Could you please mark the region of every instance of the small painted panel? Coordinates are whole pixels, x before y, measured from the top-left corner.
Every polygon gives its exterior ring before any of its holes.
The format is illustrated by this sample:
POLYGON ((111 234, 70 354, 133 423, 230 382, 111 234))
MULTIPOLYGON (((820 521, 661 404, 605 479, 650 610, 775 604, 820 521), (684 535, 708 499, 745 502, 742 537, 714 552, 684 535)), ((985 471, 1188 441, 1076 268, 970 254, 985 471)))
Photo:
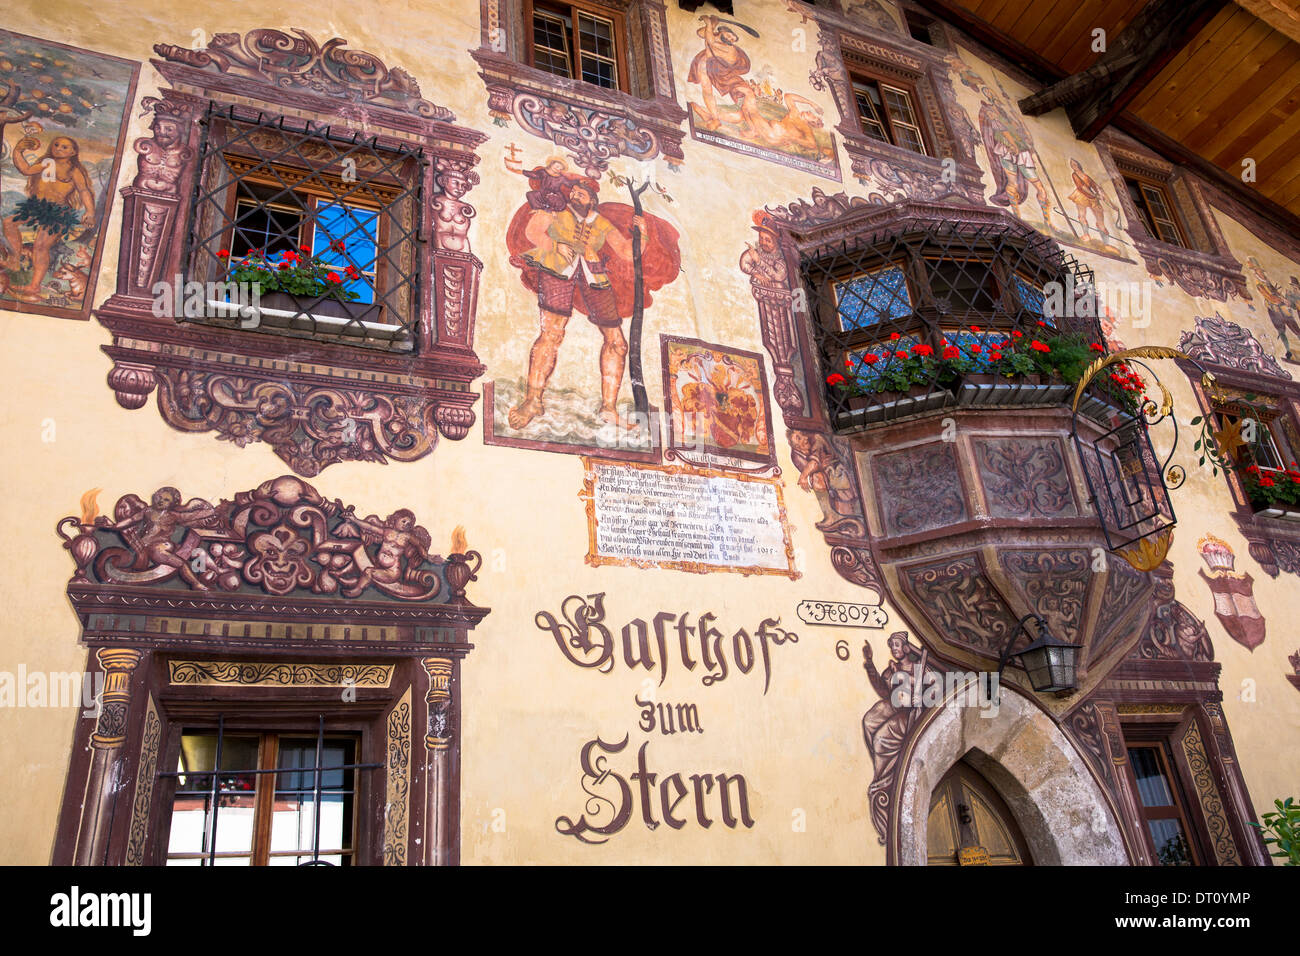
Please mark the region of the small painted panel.
POLYGON ((887 534, 902 535, 919 533, 966 520, 968 515, 962 491, 955 451, 951 443, 925 445, 879 456, 873 462, 874 491, 887 534))
POLYGON ((981 438, 973 441, 981 482, 985 492, 990 516, 1011 518, 1034 517, 1073 517, 1079 513, 1070 483, 1060 440, 1054 439, 1009 438, 981 438))

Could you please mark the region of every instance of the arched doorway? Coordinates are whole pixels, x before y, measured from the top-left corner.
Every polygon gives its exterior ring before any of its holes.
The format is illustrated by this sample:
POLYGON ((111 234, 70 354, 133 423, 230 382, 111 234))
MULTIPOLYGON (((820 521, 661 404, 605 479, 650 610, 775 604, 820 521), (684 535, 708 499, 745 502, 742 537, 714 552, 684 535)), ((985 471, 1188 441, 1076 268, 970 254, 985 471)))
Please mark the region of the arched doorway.
POLYGON ((1033 865, 1033 860, 1024 837, 1005 802, 989 782, 972 766, 963 760, 952 767, 932 791, 927 829, 927 865, 1033 865))

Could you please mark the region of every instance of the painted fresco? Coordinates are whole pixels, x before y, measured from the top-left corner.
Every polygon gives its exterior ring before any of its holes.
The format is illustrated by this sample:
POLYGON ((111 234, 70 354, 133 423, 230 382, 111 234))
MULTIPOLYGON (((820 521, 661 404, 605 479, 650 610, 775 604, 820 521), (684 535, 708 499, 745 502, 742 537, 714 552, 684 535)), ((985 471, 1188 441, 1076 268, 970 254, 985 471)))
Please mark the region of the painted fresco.
MULTIPOLYGON (((1242 863, 1253 848, 1236 830, 1290 773, 1270 728, 1300 712, 1283 676, 1300 689, 1300 650, 1264 628, 1287 618, 1300 551, 1235 515, 1222 474, 1187 482, 1171 559, 1149 575, 1073 544, 1089 508, 1068 436, 1034 437, 1035 412, 953 409, 954 437, 938 439, 948 416, 916 417, 882 449, 876 428, 845 436, 827 416, 822 369, 792 232, 853 239, 835 224, 909 198, 960 221, 962 202, 1005 211, 1071 249, 1105 281, 1153 283, 1126 231, 1123 200, 1096 149, 1074 139, 1062 114, 1022 117, 1018 74, 965 50, 916 44, 891 3, 845 0, 842 13, 792 0, 747 0, 725 17, 646 5, 637 11, 649 76, 634 96, 549 78, 496 45, 508 4, 481 0, 483 46, 467 59, 478 25, 473 4, 438 22, 398 6, 364 31, 345 14, 337 33, 367 36, 410 68, 368 73, 366 55, 274 31, 294 80, 283 103, 301 103, 323 64, 355 63, 367 97, 421 83, 439 92, 425 212, 434 284, 430 320, 473 374, 436 387, 463 399, 438 417, 446 454, 419 464, 354 454, 348 433, 394 435, 367 379, 348 382, 346 414, 313 396, 269 394, 255 376, 282 359, 268 350, 205 390, 121 363, 109 375, 119 405, 140 408, 156 386, 176 408, 285 422, 285 445, 316 441, 340 463, 316 489, 281 470, 266 442, 192 442, 150 415, 49 445, 51 466, 31 455, 12 500, 14 536, 37 542, 10 600, 51 667, 96 666, 76 637, 88 579, 102 589, 160 586, 149 598, 174 636, 210 627, 244 628, 249 661, 169 661, 170 691, 270 694, 283 638, 319 656, 294 670, 294 686, 337 691, 334 671, 411 632, 409 676, 368 688, 382 761, 384 819, 370 839, 385 864, 460 862, 475 863, 908 863, 932 786, 970 750, 999 755, 1063 845, 1085 844, 1085 862, 1140 862, 1141 821, 1114 820, 1135 804, 1122 723, 1179 723, 1173 754, 1198 770, 1186 789, 1192 813, 1216 834, 1210 859, 1242 863), (813 50, 835 51, 830 29, 855 31, 934 72, 924 108, 944 109, 964 179, 942 179, 938 159, 860 150, 839 167, 832 93, 805 77, 826 64, 789 43, 795 23, 813 50), (1090 683, 1072 698, 1033 697, 1018 672, 991 711, 930 698, 945 679, 993 667, 1025 608, 1089 651, 1090 683), (153 500, 124 496, 111 516, 38 522, 25 503, 84 479, 89 462, 121 491, 157 489, 153 500), (796 634, 781 627, 811 604, 880 612, 867 641, 842 618, 796 634), (371 629, 284 617, 290 600, 356 616, 371 629), (170 606, 177 597, 231 610, 231 620, 201 621, 170 606), (236 466, 259 473, 234 495, 210 478, 236 466), (471 527, 479 556, 458 528, 444 560, 445 506, 471 527), (955 528, 971 540, 991 529, 979 553, 942 553, 955 528), (1244 688, 1271 690, 1267 735, 1244 688), (1104 821, 1084 838, 1057 813, 1104 821), (961 734, 938 728, 958 708, 961 734), (273 598, 246 615, 240 599, 273 598), (127 484, 122 468, 158 479, 127 484)), ((1180 283, 1161 283, 1146 316, 1107 306, 1100 321, 1108 346, 1177 345, 1195 358, 1291 389, 1300 313, 1300 266, 1235 224, 1225 227, 1255 298, 1207 308, 1180 283)), ((6 224, 32 183, 9 156, 73 177, 65 212, 34 206, 52 232, 81 215, 52 249, 40 303, 4 298, 0 309, 56 312, 53 301, 74 291, 66 266, 77 241, 97 255, 116 190, 85 161, 107 106, 70 128, 7 123, 1 168, 6 224), (59 145, 65 132, 79 147, 90 199, 59 145)), ((48 859, 50 806, 69 777, 66 719, 0 709, 7 765, 40 767, 0 849, 0 862, 48 859)), ((87 341, 34 346, 9 374, 58 423, 97 407, 65 386, 85 380, 113 416, 98 329, 69 328, 87 341)), ((116 745, 138 783, 117 805, 132 817, 126 862, 148 863, 154 769, 169 720, 133 675, 129 730, 116 745)), ((840 327, 861 329, 910 312, 912 300, 900 273, 841 281, 840 327)), ((142 140, 139 186, 171 195, 182 150, 171 130, 194 125, 151 108, 155 135, 142 140)), ((165 39, 164 67, 188 66, 221 84, 239 79, 176 30, 112 41, 132 56, 165 39)), ((1195 415, 1196 379, 1170 381, 1180 419, 1195 415)), ((391 106, 340 98, 346 122, 391 106)), ((128 646, 134 624, 115 613, 105 626, 128 646)), ((74 745, 113 728, 83 717, 74 745)), ((404 379, 408 356, 395 357, 375 376, 404 379)), ((23 226, 18 241, 29 265, 39 236, 23 226)), ((161 0, 135 0, 160 21, 173 15, 161 0)), ((29 279, 0 269, 3 296, 29 279)), ((65 54, 109 76, 95 53, 65 54)), ((1175 462, 1196 471, 1188 439, 1175 462)))
POLYGON ((699 17, 701 25, 696 32, 701 44, 691 61, 687 77, 691 132, 695 139, 836 180, 841 179, 836 149, 829 127, 834 119, 805 95, 783 87, 792 78, 781 76, 771 64, 754 65, 763 38, 758 30, 738 21, 710 15, 699 17))
POLYGON ((775 464, 766 380, 760 355, 696 340, 675 339, 665 336, 663 342, 664 394, 670 413, 669 449, 675 456, 698 463, 719 464, 732 460, 741 468, 768 468, 775 464))
POLYGON ((116 179, 125 129, 126 111, 134 95, 138 65, 122 59, 0 30, 0 218, 3 239, 0 245, 0 303, 6 309, 69 318, 87 319, 103 246, 103 230, 116 179))
POLYGON ((979 149, 987 163, 993 187, 986 201, 1012 210, 1019 218, 1065 245, 1112 258, 1134 261, 1128 251, 1122 209, 1109 181, 1096 158, 1086 146, 1071 139, 1065 155, 1044 148, 1034 135, 1043 135, 1040 123, 1033 128, 1016 104, 1027 92, 986 64, 972 65, 974 58, 963 50, 963 56, 950 58, 957 81, 978 97, 971 108, 976 116, 979 149))
POLYGON ((639 363, 643 343, 629 333, 640 328, 643 314, 654 306, 654 292, 675 280, 680 270, 677 229, 664 219, 619 200, 619 178, 613 174, 604 184, 572 170, 564 157, 552 157, 525 174, 528 189, 510 221, 505 242, 518 281, 534 298, 536 319, 524 324, 539 329, 529 349, 519 340, 518 374, 498 373, 484 400, 490 402, 487 442, 578 453, 621 450, 641 459, 657 456, 658 431, 648 419, 649 408, 637 409, 630 394, 629 362, 639 363), (598 337, 598 359, 581 381, 552 381, 566 339, 580 339, 588 351, 598 337), (634 276, 641 275, 643 294, 636 296, 634 276))

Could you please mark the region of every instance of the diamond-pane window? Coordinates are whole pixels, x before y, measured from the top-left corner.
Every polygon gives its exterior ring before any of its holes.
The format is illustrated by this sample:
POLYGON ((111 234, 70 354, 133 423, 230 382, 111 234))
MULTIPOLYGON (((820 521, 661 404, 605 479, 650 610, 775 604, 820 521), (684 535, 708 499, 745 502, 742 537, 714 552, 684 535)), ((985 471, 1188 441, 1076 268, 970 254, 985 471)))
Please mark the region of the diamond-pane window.
POLYGON ((835 289, 840 327, 842 331, 862 329, 888 319, 900 319, 912 313, 912 306, 906 283, 905 273, 901 267, 892 265, 836 284, 835 289))

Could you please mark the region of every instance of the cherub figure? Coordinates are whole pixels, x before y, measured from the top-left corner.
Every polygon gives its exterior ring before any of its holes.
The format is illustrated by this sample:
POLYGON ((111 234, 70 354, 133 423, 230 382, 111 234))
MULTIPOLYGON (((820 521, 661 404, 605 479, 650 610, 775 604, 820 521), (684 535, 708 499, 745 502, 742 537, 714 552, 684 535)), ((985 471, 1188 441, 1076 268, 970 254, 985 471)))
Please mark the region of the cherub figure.
MULTIPOLYGON (((342 593, 349 597, 359 596, 372 582, 382 587, 399 585, 405 580, 414 581, 416 573, 423 563, 436 559, 428 553, 432 542, 427 531, 416 524, 414 513, 407 509, 399 509, 383 521, 373 515, 363 520, 349 514, 349 525, 357 530, 362 540, 362 554, 366 545, 379 545, 378 550, 371 565, 362 568, 355 585, 342 593)), ((350 528, 346 525, 339 533, 345 534, 350 528)))
POLYGON ((150 506, 142 507, 134 506, 144 504, 137 498, 124 509, 119 505, 119 514, 125 512, 125 516, 113 523, 106 515, 95 519, 95 527, 126 532, 125 537, 138 558, 152 563, 173 568, 192 587, 199 590, 209 589, 192 570, 184 556, 177 552, 185 543, 179 545, 172 540, 177 527, 192 530, 194 525, 215 517, 217 513, 211 505, 197 498, 182 506, 180 493, 175 487, 163 487, 154 492, 150 506), (139 526, 134 532, 127 530, 139 526))
POLYGON ((519 170, 527 178, 532 188, 525 194, 526 201, 533 210, 553 213, 561 211, 568 205, 568 186, 579 177, 570 171, 566 158, 559 156, 553 156, 547 159, 545 165, 529 170, 519 170))

